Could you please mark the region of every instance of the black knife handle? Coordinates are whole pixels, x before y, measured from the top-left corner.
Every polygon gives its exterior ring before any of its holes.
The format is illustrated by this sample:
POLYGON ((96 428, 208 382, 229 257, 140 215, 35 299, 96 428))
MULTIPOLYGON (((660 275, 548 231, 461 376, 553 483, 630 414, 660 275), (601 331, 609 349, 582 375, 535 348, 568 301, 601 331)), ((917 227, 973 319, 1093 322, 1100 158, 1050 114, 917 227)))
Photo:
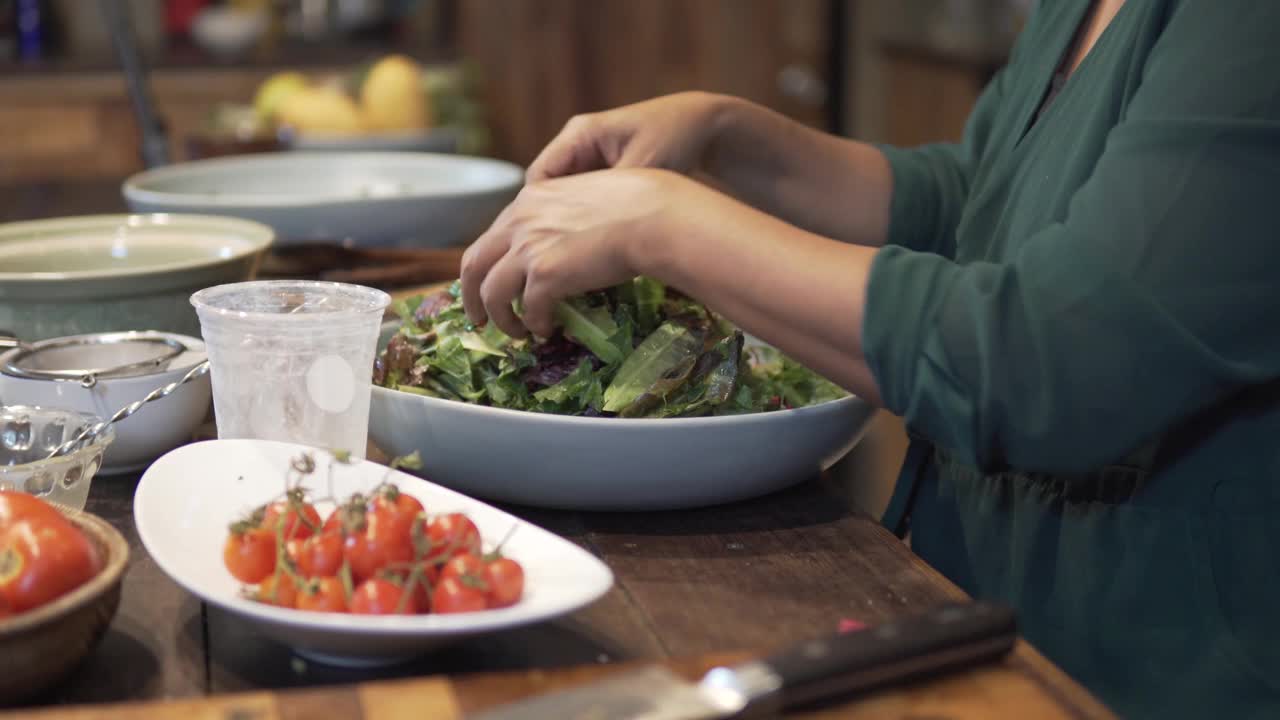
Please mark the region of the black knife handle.
POLYGON ((766 658, 763 662, 781 681, 780 700, 783 707, 793 708, 996 659, 1008 653, 1018 637, 1014 611, 1002 606, 979 602, 941 606, 920 615, 906 617, 860 630, 807 642, 766 658))

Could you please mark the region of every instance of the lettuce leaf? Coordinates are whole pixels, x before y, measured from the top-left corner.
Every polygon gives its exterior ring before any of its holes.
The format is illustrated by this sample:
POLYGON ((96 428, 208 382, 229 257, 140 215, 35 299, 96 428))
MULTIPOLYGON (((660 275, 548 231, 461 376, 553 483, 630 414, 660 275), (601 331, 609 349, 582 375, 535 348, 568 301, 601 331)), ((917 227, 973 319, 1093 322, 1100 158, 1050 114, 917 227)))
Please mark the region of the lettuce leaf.
POLYGON ((559 302, 555 309, 555 318, 563 328, 563 332, 566 337, 584 346, 606 364, 615 365, 621 362, 630 348, 623 348, 616 344, 619 328, 606 307, 589 307, 585 298, 576 298, 572 300, 559 302))
POLYGON ((701 336, 679 324, 668 322, 661 325, 638 345, 632 354, 627 357, 604 392, 604 412, 619 413, 647 393, 652 397, 657 393, 664 397, 675 389, 691 372, 702 344, 701 336))

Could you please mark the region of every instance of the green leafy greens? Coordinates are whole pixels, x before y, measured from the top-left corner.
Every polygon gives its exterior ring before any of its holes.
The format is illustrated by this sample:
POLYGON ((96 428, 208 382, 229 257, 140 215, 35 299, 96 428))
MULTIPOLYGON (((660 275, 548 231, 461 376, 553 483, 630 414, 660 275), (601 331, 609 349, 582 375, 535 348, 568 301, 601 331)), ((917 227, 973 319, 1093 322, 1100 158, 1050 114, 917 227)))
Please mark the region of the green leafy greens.
POLYGON ((560 329, 547 340, 512 339, 491 324, 477 329, 465 318, 458 283, 436 295, 404 299, 393 306, 403 324, 377 358, 373 381, 381 386, 433 397, 543 413, 640 418, 662 418, 751 413, 814 404, 846 396, 842 389, 768 346, 746 346, 742 332, 698 303, 645 277, 559 303, 554 314, 560 329))

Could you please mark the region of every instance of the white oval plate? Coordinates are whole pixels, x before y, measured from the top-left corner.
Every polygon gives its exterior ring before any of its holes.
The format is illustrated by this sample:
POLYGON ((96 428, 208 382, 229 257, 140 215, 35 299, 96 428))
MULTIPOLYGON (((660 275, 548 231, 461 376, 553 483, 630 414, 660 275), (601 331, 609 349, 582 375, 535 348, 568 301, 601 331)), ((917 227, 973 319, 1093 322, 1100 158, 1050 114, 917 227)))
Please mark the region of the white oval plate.
MULTIPOLYGON (((484 503, 404 473, 389 471, 398 488, 421 501, 429 513, 463 512, 477 524, 488 549, 518 525, 503 553, 523 564, 526 582, 524 597, 513 607, 465 614, 378 617, 304 612, 268 606, 239 597, 240 584, 223 568, 222 555, 228 524, 246 511, 277 496, 284 488, 284 475, 291 459, 308 450, 316 455, 317 471, 303 483, 316 496, 327 494, 326 479, 332 464, 335 496, 342 498, 371 488, 387 477, 388 468, 365 460, 344 467, 324 453, 295 444, 256 440, 218 440, 187 445, 163 456, 147 470, 136 489, 134 517, 142 543, 163 571, 190 592, 254 625, 257 630, 312 660, 348 666, 376 666, 405 660, 452 641, 547 620, 570 613, 595 601, 612 587, 613 575, 603 563, 576 545, 484 503)), ((328 514, 333 505, 319 505, 322 516, 328 514)))

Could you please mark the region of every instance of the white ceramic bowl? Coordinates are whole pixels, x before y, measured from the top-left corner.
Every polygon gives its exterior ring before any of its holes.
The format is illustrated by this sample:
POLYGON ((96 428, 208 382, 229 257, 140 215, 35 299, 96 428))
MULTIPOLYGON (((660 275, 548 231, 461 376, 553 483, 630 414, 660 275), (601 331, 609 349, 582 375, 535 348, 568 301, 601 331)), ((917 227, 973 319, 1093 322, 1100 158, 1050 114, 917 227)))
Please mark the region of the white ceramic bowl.
MULTIPOLYGON (((265 635, 287 645, 306 657, 328 663, 371 666, 399 661, 459 639, 544 621, 580 609, 602 596, 612 586, 612 574, 604 564, 578 546, 494 508, 447 489, 367 461, 334 468, 334 492, 341 499, 356 491, 366 491, 388 478, 423 503, 428 513, 463 512, 475 522, 486 542, 497 542, 518 526, 502 553, 520 562, 525 570, 525 594, 516 605, 501 609, 450 615, 385 616, 378 617, 305 612, 268 606, 239 597, 239 583, 223 568, 222 551, 228 523, 244 512, 280 494, 290 460, 309 448, 300 445, 256 440, 218 440, 184 446, 160 458, 145 473, 135 493, 134 517, 141 541, 163 571, 195 595, 234 614, 265 635)), ((303 485, 322 495, 332 458, 316 452, 317 470, 303 485)), ((326 515, 332 505, 318 507, 326 515)))
POLYGON ((198 336, 200 326, 186 298, 194 291, 213 285, 251 279, 273 236, 271 229, 260 224, 222 217, 166 215, 103 215, 0 224, 0 327, 27 342, 93 332, 138 330, 144 328, 198 336))
POLYGON ((440 127, 419 131, 370 133, 358 135, 296 134, 285 139, 290 150, 324 152, 413 152, 456 153, 458 144, 458 132, 455 128, 440 127))
POLYGON ((266 12, 250 11, 232 8, 221 8, 213 7, 200 11, 194 19, 191 26, 192 37, 201 48, 222 59, 227 60, 241 57, 252 49, 269 27, 270 20, 266 12))
POLYGON ((516 165, 492 159, 456 155, 401 152, 373 153, 323 152, 281 152, 200 160, 143 172, 127 180, 122 191, 130 206, 137 211, 191 212, 231 215, 272 225, 282 242, 319 240, 351 242, 358 245, 389 245, 439 247, 464 245, 474 240, 515 196, 523 181, 523 171, 516 165))
MULTIPOLYGON (((419 451, 424 461, 423 475, 433 481, 477 497, 532 506, 565 509, 639 511, 690 508, 737 501, 770 493, 809 479, 845 456, 861 438, 874 415, 874 409, 856 396, 796 409, 734 416, 662 419, 587 418, 515 411, 417 395, 374 386, 370 412, 370 441, 393 457, 419 451)), ((400 325, 394 321, 383 324, 379 348, 383 348, 400 325)))
POLYGON ((730 502, 763 495, 809 479, 845 455, 860 438, 874 410, 855 396, 803 408, 735 416, 664 419, 586 418, 533 413, 474 405, 374 387, 370 417, 370 440, 393 457, 419 451, 424 461, 423 475, 440 484, 486 499, 550 508, 631 511, 688 508, 730 502))
MULTIPOLYGON (((33 344, 29 349, 17 348, 0 356, 0 401, 6 404, 33 405, 73 410, 107 418, 123 407, 141 399, 154 390, 179 379, 189 370, 206 359, 204 343, 198 338, 158 332, 129 332, 100 335, 81 335, 33 344), (74 378, 54 379, 5 370, 12 363, 24 368, 23 357, 40 358, 38 368, 47 371, 113 367, 137 361, 137 346, 128 340, 166 339, 185 347, 185 351, 152 368, 117 376, 98 377, 90 386, 74 378), (40 351, 56 345, 54 352, 40 351)), ((101 474, 136 471, 165 452, 191 440, 193 434, 207 415, 211 398, 210 378, 206 375, 193 380, 169 395, 142 406, 137 412, 115 424, 116 440, 104 454, 101 474)))

